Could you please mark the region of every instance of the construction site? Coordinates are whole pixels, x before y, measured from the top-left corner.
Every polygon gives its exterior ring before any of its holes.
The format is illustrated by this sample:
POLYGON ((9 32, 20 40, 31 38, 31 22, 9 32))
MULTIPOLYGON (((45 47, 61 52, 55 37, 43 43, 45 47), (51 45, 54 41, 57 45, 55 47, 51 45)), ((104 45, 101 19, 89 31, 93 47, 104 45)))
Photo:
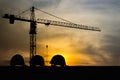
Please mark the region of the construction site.
MULTIPOLYGON (((101 33, 102 31, 100 27, 89 26, 82 24, 78 24, 66 19, 57 16, 53 14, 38 8, 34 6, 33 6, 25 10, 21 10, 23 11, 17 14, 8 13, 4 13, 2 16, 3 19, 7 19, 6 22, 8 21, 9 25, 11 26, 15 26, 14 24, 20 21, 21 23, 24 22, 26 22, 23 24, 29 24, 29 26, 25 26, 29 28, 29 33, 28 31, 29 37, 28 35, 29 39, 27 43, 28 45, 29 43, 29 54, 27 54, 29 59, 28 58, 28 63, 26 66, 26 62, 24 56, 20 55, 22 54, 17 54, 13 55, 9 61, 9 66, 0 66, 0 75, 1 75, 0 79, 7 80, 8 80, 8 77, 11 80, 32 80, 37 79, 35 80, 41 79, 45 80, 47 79, 49 80, 58 79, 62 80, 67 79, 75 80, 76 79, 87 79, 85 80, 92 79, 108 79, 115 78, 113 79, 119 78, 119 74, 120 70, 119 66, 77 66, 69 66, 69 64, 67 64, 67 59, 69 58, 65 56, 64 53, 62 55, 62 51, 57 53, 59 53, 59 54, 53 53, 56 55, 52 55, 52 58, 48 58, 48 56, 52 53, 49 51, 51 46, 47 41, 44 46, 45 50, 44 49, 43 53, 38 53, 43 51, 38 48, 38 44, 37 39, 38 39, 37 34, 41 34, 40 36, 45 36, 40 33, 38 33, 38 25, 41 24, 42 24, 47 28, 50 26, 63 27, 59 29, 67 29, 82 30, 86 32, 88 31, 92 31, 101 33), (35 14, 39 14, 35 12, 42 12, 42 13, 52 17, 56 18, 54 21, 51 17, 51 19, 40 18, 35 14), (22 16, 24 15, 27 15, 27 17, 22 16)), ((63 46, 68 42, 63 42, 64 44, 59 43, 63 46)), ((55 44, 60 41, 57 41, 57 40, 53 42, 55 44)), ((71 55, 74 59, 77 55, 75 54, 76 56, 71 55)), ((74 61, 73 58, 70 57, 69 59, 74 61)), ((39 41, 39 45, 43 43, 39 41)), ((75 33, 71 36, 74 37, 75 33)), ((85 65, 88 64, 90 63, 85 63, 85 65)), ((82 57, 87 58, 87 57, 82 56, 82 57)), ((79 35, 83 35, 81 34, 76 34, 79 35)), ((48 36, 44 37, 47 38, 48 38, 48 36)), ((57 37, 61 37, 59 36, 57 35, 57 37)), ((74 40, 72 40, 73 42, 74 44, 74 40)), ((61 31, 62 33, 62 30, 58 30, 61 31)), ((93 42, 90 43, 94 43, 94 40, 93 42)), ((48 34, 47 31, 46 34, 48 34)), ((60 51, 61 50, 63 49, 58 50, 60 51)), ((16 34, 18 33, 13 33, 16 34)), ((69 53, 67 54, 70 55, 69 53)))

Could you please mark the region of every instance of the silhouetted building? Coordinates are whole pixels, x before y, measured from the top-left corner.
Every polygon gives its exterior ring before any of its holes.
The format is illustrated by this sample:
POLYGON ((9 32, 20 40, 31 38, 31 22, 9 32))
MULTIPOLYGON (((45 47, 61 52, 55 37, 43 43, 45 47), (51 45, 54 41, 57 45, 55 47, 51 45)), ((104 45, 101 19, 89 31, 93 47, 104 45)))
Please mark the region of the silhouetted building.
POLYGON ((13 66, 25 66, 25 64, 24 60, 22 56, 18 54, 17 54, 13 56, 10 61, 10 65, 13 66))
POLYGON ((57 55, 53 56, 50 62, 51 66, 62 66, 60 67, 66 66, 66 63, 64 57, 61 55, 57 55))
POLYGON ((45 65, 43 57, 38 55, 36 55, 32 57, 30 61, 30 65, 31 67, 44 66, 45 65))

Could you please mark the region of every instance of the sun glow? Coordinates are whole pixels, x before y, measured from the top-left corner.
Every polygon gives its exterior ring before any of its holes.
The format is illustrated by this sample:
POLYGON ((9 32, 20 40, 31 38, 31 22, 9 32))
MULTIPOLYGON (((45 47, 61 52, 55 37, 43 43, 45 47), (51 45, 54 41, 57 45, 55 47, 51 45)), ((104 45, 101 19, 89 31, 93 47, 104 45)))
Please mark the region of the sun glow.
POLYGON ((45 42, 42 43, 44 44, 37 44, 41 46, 38 46, 38 51, 37 49, 38 55, 39 55, 43 56, 45 61, 45 65, 50 66, 51 65, 50 62, 53 56, 57 55, 61 55, 65 58, 66 64, 66 65, 70 66, 74 66, 78 65, 76 66, 80 65, 81 59, 83 59, 83 56, 85 57, 85 55, 82 55, 80 53, 76 53, 73 48, 71 48, 68 41, 65 43, 63 42, 65 41, 61 42, 60 40, 60 43, 57 39, 56 41, 59 43, 55 43, 55 41, 53 42, 52 40, 50 44, 49 42, 49 46, 48 44, 46 48, 46 44, 43 43, 47 43, 45 42))

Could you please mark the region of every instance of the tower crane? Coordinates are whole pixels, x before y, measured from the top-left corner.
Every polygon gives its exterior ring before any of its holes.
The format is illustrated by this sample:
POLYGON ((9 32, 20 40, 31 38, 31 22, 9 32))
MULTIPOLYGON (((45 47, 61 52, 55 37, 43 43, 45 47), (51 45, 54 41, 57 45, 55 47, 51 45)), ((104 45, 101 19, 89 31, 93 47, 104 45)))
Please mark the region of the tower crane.
MULTIPOLYGON (((36 36, 37 32, 36 31, 37 23, 44 24, 48 26, 50 25, 61 26, 62 27, 73 28, 86 30, 97 31, 101 31, 99 27, 92 27, 84 25, 78 24, 73 23, 62 18, 56 16, 52 14, 46 12, 34 7, 34 6, 29 9, 31 13, 30 18, 31 19, 23 18, 19 17, 21 16, 10 14, 5 14, 1 17, 8 19, 9 19, 9 23, 12 24, 14 24, 15 20, 24 21, 25 22, 29 22, 30 24, 30 29, 29 33, 30 37, 30 59, 34 56, 36 55, 36 36), (35 10, 38 10, 43 12, 54 17, 61 19, 65 21, 67 22, 63 22, 51 20, 42 19, 38 18, 36 21, 35 14, 35 10)), ((25 12, 24 10, 23 13, 25 12)))

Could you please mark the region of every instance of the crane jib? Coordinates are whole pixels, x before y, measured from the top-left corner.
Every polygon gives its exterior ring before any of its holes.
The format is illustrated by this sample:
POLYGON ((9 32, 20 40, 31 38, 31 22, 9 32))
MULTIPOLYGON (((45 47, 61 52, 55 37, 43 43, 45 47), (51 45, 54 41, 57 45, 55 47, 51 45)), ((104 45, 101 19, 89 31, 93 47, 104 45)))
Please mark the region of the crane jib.
POLYGON ((25 18, 17 17, 19 16, 5 14, 3 17, 4 18, 8 18, 10 23, 10 24, 14 24, 14 21, 17 20, 29 22, 34 22, 44 24, 48 26, 51 25, 59 26, 64 27, 73 28, 87 30, 98 31, 102 31, 97 27, 93 27, 80 24, 71 23, 56 21, 43 19, 39 19, 36 21, 35 21, 25 18))
POLYGON ((38 19, 37 23, 39 23, 47 25, 52 25, 65 27, 72 28, 82 29, 87 30, 98 31, 102 31, 97 27, 93 27, 79 24, 71 23, 62 22, 58 21, 49 20, 43 19, 38 19))

